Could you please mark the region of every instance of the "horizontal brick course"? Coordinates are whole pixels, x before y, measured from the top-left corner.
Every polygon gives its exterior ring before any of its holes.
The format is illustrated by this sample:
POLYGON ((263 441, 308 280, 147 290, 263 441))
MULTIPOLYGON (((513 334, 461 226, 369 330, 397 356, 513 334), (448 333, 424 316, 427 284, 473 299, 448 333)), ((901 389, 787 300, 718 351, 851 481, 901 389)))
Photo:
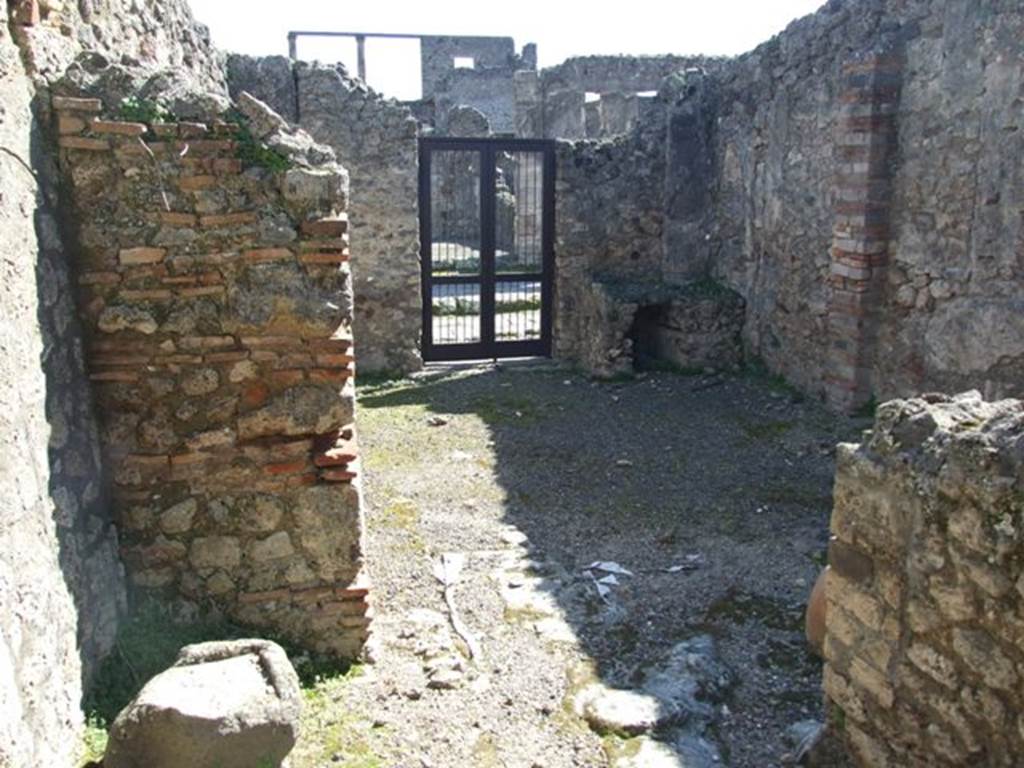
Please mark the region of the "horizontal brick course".
POLYGON ((328 218, 302 222, 301 227, 302 234, 307 237, 324 238, 339 238, 348 231, 348 223, 347 218, 339 217, 337 218, 328 218))
POLYGON ((110 149, 110 144, 106 139, 83 137, 79 136, 63 135, 58 140, 58 144, 61 148, 75 150, 92 151, 90 152, 102 151, 106 151, 110 149))
POLYGON ((57 96, 52 96, 52 105, 57 110, 84 112, 92 112, 97 113, 103 111, 103 104, 99 99, 91 98, 84 98, 57 96))
POLYGON ((166 249, 162 248, 146 247, 138 247, 119 250, 119 260, 122 265, 128 265, 151 264, 162 261, 166 255, 166 249))
POLYGON ((214 214, 204 215, 199 217, 199 223, 201 227, 206 229, 222 227, 233 227, 246 225, 254 223, 258 220, 258 216, 255 212, 247 211, 221 214, 214 214))
POLYGON ((147 132, 147 126, 141 123, 125 122, 102 120, 97 118, 90 121, 89 128, 93 133, 121 135, 124 136, 141 136, 147 132))

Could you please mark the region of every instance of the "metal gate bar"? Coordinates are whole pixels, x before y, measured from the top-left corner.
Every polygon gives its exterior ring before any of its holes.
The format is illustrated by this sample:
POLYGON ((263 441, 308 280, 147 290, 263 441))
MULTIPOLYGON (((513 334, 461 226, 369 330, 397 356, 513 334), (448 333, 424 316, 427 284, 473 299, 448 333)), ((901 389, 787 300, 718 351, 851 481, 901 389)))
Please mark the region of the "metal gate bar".
POLYGON ((423 310, 422 353, 425 361, 480 359, 551 355, 554 204, 554 145, 552 141, 519 139, 423 138, 419 146, 419 197, 423 310), (503 211, 498 210, 499 176, 502 184, 503 211))

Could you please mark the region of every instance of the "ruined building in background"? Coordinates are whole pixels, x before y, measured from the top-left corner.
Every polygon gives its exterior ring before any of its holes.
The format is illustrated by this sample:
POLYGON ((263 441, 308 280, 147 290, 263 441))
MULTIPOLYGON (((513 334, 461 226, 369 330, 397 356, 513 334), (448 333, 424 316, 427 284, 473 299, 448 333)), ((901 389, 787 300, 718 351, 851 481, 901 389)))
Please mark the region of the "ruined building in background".
POLYGON ((537 70, 531 45, 518 54, 510 38, 422 38, 423 100, 405 104, 384 100, 342 69, 272 57, 230 56, 228 88, 250 91, 340 151, 370 191, 374 206, 354 218, 353 238, 376 256, 355 278, 374 367, 405 368, 414 364, 423 294, 414 257, 416 135, 495 135, 557 139, 554 320, 554 353, 602 376, 621 372, 654 353, 681 367, 728 367, 754 357, 808 393, 842 408, 925 390, 978 388, 990 397, 1020 393, 1023 375, 1021 166, 1004 160, 1019 156, 1020 9, 999 3, 834 0, 748 54, 733 58, 590 56, 537 70), (401 212, 398 238, 389 230, 385 208, 401 212))

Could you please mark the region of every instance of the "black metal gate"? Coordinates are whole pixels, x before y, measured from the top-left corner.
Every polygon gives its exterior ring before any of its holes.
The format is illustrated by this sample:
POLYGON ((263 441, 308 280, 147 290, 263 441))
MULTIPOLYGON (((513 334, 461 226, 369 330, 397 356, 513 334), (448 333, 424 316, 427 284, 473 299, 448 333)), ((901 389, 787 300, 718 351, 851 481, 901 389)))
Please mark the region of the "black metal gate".
POLYGON ((551 355, 554 198, 554 143, 545 140, 426 138, 420 140, 419 198, 423 297, 423 358, 432 361, 551 355))

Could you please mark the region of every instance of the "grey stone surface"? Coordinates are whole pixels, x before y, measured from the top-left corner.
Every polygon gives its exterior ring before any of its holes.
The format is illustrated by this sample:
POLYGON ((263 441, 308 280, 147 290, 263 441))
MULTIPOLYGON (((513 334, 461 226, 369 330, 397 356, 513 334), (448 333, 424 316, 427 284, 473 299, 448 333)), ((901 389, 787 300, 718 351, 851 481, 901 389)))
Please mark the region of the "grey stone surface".
MULTIPOLYGON (((746 351, 809 393, 824 394, 830 380, 843 378, 841 336, 829 335, 847 319, 830 313, 833 233, 842 167, 836 161, 837 134, 845 108, 840 102, 844 67, 862 53, 886 46, 902 57, 902 87, 895 115, 899 159, 892 172, 890 265, 870 312, 880 317, 864 375, 876 397, 976 386, 992 397, 1020 393, 1024 374, 1016 303, 1024 283, 1019 256, 1022 236, 1020 163, 1005 161, 1021 154, 1017 84, 1022 76, 1018 45, 1024 20, 1018 9, 999 3, 866 0, 827 3, 819 12, 796 21, 775 38, 737 59, 585 57, 542 71, 539 83, 523 76, 515 83, 521 128, 560 138, 607 134, 605 111, 629 131, 609 141, 560 148, 558 197, 556 351, 571 359, 595 359, 583 329, 596 319, 591 277, 610 284, 641 275, 650 282, 686 283, 709 274, 739 293, 747 303, 743 339, 746 351), (659 97, 640 107, 633 126, 611 102, 643 87, 658 88, 659 97), (585 106, 586 91, 603 97, 585 106), (981 346, 967 342, 978 336, 992 341, 981 346)), ((606 326, 597 333, 601 354, 619 354, 606 326)), ((605 323, 620 323, 616 313, 604 312, 605 323)))
POLYGON ((732 671, 718 659, 713 639, 707 635, 699 635, 674 645, 660 662, 644 672, 642 685, 637 689, 612 687, 604 682, 594 682, 582 688, 575 696, 572 703, 575 710, 598 733, 641 738, 609 745, 611 765, 621 768, 644 765, 698 767, 715 765, 721 759, 717 749, 705 736, 718 716, 717 705, 726 698, 735 680, 732 671), (658 740, 651 738, 656 732, 658 740))
POLYGON ((139 766, 175 768, 186 765, 196 768, 278 768, 296 742, 302 701, 298 678, 281 647, 264 639, 205 643, 183 647, 174 665, 150 680, 113 722, 104 759, 104 768, 135 768, 139 766))
POLYGON ((422 365, 419 350, 421 315, 417 181, 417 123, 408 110, 379 96, 360 82, 347 76, 343 68, 297 63, 274 57, 259 59, 234 54, 227 59, 231 91, 236 97, 246 91, 282 115, 297 114, 300 125, 316 140, 332 147, 350 174, 352 197, 348 204, 351 220, 352 278, 356 303, 354 329, 359 341, 361 371, 414 371, 422 365), (294 84, 295 92, 280 88, 287 73, 294 84))
POLYGON ((53 161, 46 153, 47 108, 32 100, 87 48, 101 54, 133 57, 153 68, 175 65, 212 90, 225 86, 205 30, 196 26, 185 3, 170 0, 157 9, 114 0, 43 5, 40 26, 15 29, 19 40, 12 40, 6 5, 0 11, 0 142, 7 152, 0 154, 4 191, 0 206, 0 249, 5 267, 2 302, 6 318, 0 336, 5 369, 0 399, 5 439, 0 466, 0 546, 0 613, 7 618, 0 629, 0 688, 4 706, 0 721, 0 763, 13 766, 70 765, 77 748, 82 685, 89 682, 100 659, 110 650, 125 602, 124 579, 113 528, 98 433, 84 371, 81 331, 75 318, 74 299, 53 161))
POLYGON ((501 37, 428 36, 421 39, 422 99, 433 103, 436 126, 444 133, 448 130, 451 110, 461 105, 470 106, 485 115, 493 131, 497 133, 512 133, 516 128, 516 101, 513 82, 516 72, 536 70, 536 46, 526 46, 522 55, 517 54, 513 39, 501 37), (472 67, 460 68, 455 67, 455 57, 472 60, 472 67))
POLYGON ((845 729, 840 732, 860 766, 1014 766, 1023 750, 1024 732, 1007 726, 1009 713, 1020 713, 1021 632, 1020 599, 1022 537, 1020 489, 1024 476, 1024 404, 1015 399, 987 402, 975 391, 954 396, 932 395, 882 404, 863 443, 839 445, 826 599, 825 690, 833 706, 845 712, 845 729))
POLYGON ((455 137, 486 137, 492 132, 486 115, 475 107, 461 104, 454 106, 447 114, 447 135, 455 137))
POLYGON ((1001 301, 1020 293, 1023 278, 1019 266, 1021 165, 1005 159, 1020 156, 1023 138, 1013 106, 1022 72, 1018 46, 1024 23, 1019 7, 996 2, 890 0, 885 2, 830 2, 818 13, 794 22, 784 33, 727 66, 716 80, 722 91, 714 140, 716 216, 712 234, 714 273, 748 299, 748 319, 744 336, 749 349, 804 389, 820 391, 825 359, 828 257, 836 167, 832 148, 839 112, 838 97, 841 67, 858 51, 869 50, 888 38, 902 44, 905 72, 897 115, 899 154, 893 189, 891 258, 873 374, 874 390, 882 398, 935 388, 977 386, 993 396, 1020 392, 1020 353, 1015 349, 978 371, 969 356, 952 358, 940 352, 942 327, 972 325, 985 337, 1010 334, 1013 315, 982 311, 980 320, 972 317, 968 299, 1001 301))
MULTIPOLYGON (((614 284, 623 281, 658 283, 661 273, 664 210, 663 201, 665 118, 653 118, 643 131, 604 142, 559 142, 557 146, 555 240, 556 264, 555 355, 572 359, 594 357, 583 349, 607 330, 607 324, 593 325, 594 315, 587 305, 602 301, 599 287, 595 296, 594 281, 614 284)), ((623 338, 632 320, 612 311, 602 312, 600 306, 592 308, 625 329, 609 334, 614 338, 623 338)))
POLYGON ((223 77, 206 31, 194 24, 186 2, 168 0, 157 7, 120 0, 97 0, 93 2, 41 3, 41 24, 33 27, 9 27, 7 3, 0 11, 0 175, 4 179, 0 213, 4 322, 0 337, 4 370, 0 394, 4 439, 0 464, 0 614, 6 617, 0 630, 0 690, 4 705, 0 720, 0 763, 14 767, 73 764, 82 717, 79 709, 83 685, 88 685, 101 658, 111 649, 125 602, 124 579, 109 505, 108 484, 85 369, 81 332, 76 318, 71 260, 50 140, 46 90, 85 49, 110 58, 133 58, 152 70, 173 66, 207 90, 224 92, 223 77))
POLYGON ((141 4, 133 0, 82 0, 78 2, 40 2, 42 24, 21 30, 26 58, 33 75, 51 81, 61 76, 82 50, 93 52, 112 60, 151 69, 173 70, 186 75, 205 90, 227 94, 221 53, 212 46, 208 29, 195 21, 186 0, 161 0, 157 3, 141 4))
POLYGON ((663 362, 690 371, 707 368, 730 370, 738 368, 743 363, 742 333, 744 318, 744 301, 739 295, 718 286, 696 283, 677 291, 667 293, 663 302, 659 303, 656 294, 647 300, 647 304, 635 314, 630 333, 634 341, 634 358, 641 363, 663 362))
POLYGON ((714 85, 702 70, 687 70, 667 78, 660 89, 668 105, 668 115, 666 159, 663 276, 668 283, 682 284, 708 275, 712 265, 712 253, 708 230, 715 213, 710 184, 714 171, 714 155, 712 144, 716 110, 714 85))
MULTIPOLYGON (((0 143, 13 154, 0 153, 0 173, 5 181, 0 207, 0 297, 6 320, 0 327, 1 371, 0 380, 0 425, 5 436, 0 447, 0 614, 5 617, 0 629, 0 697, 5 702, 0 719, 0 764, 16 766, 67 764, 73 753, 76 729, 80 726, 81 664, 76 647, 77 620, 73 593, 64 578, 59 557, 60 529, 55 519, 56 505, 48 446, 53 435, 47 413, 47 378, 41 362, 46 343, 40 325, 41 303, 36 266, 41 246, 32 218, 42 200, 31 167, 31 143, 41 136, 32 130, 31 87, 9 33, 6 4, 0 10, 0 143), (51 638, 48 642, 28 643, 30 637, 51 638)), ((78 494, 64 497, 66 519, 73 524, 72 508, 78 494)), ((70 427, 60 415, 57 433, 68 440, 70 427)), ((86 453, 87 462, 96 458, 86 453)))
MULTIPOLYGON (((147 127, 115 122, 88 127, 72 113, 97 108, 88 102, 54 101, 66 126, 79 126, 60 155, 75 218, 84 296, 79 316, 93 327, 88 357, 97 403, 105 421, 105 447, 113 469, 115 508, 122 524, 122 552, 135 586, 174 595, 192 612, 207 604, 250 626, 265 627, 314 649, 352 658, 359 651, 369 626, 366 585, 353 585, 361 562, 358 475, 351 446, 354 403, 351 345, 352 295, 348 262, 347 175, 328 146, 319 145, 256 98, 242 92, 238 104, 243 122, 232 126, 215 112, 200 124, 163 122, 148 127, 154 134, 186 137, 189 152, 151 136, 148 153, 131 135, 147 127), (147 318, 144 327, 108 321, 109 307, 124 307, 123 316, 147 318), (315 515, 304 502, 319 484, 327 486, 315 515)), ((102 90, 111 67, 99 67, 80 84, 102 90)))
POLYGON ((582 714, 591 727, 598 732, 628 736, 636 735, 650 731, 664 721, 661 703, 657 698, 637 691, 608 688, 600 684, 594 684, 594 690, 580 693, 586 700, 582 707, 582 714))
POLYGON ((516 118, 518 135, 525 137, 543 137, 565 139, 606 138, 631 132, 642 124, 645 95, 659 91, 666 77, 693 67, 715 72, 726 63, 726 59, 701 56, 641 56, 613 55, 572 57, 560 64, 542 70, 536 84, 524 79, 516 84, 516 118), (586 101, 587 93, 597 101, 586 101))
POLYGON ((253 57, 229 54, 226 58, 227 79, 233 95, 248 91, 267 104, 276 112, 291 122, 297 122, 297 90, 291 62, 286 56, 253 57))

